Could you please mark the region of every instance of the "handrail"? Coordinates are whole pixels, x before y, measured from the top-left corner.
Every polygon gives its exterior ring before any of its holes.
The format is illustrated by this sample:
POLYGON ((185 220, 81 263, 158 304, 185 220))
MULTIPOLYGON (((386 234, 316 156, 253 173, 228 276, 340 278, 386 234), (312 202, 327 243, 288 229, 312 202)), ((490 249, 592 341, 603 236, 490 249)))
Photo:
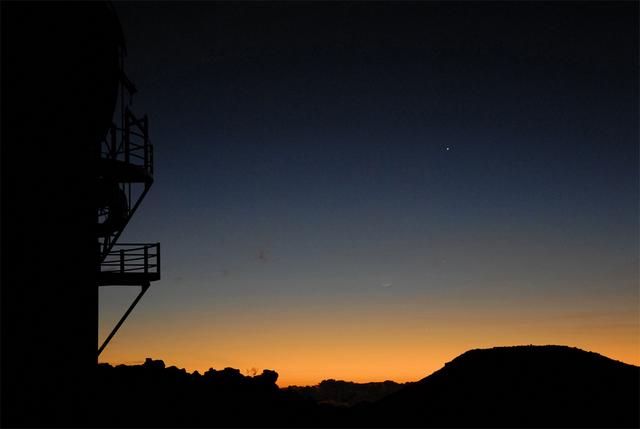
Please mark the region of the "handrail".
MULTIPOLYGON (((134 255, 128 255, 131 256, 139 256, 141 257, 137 258, 128 258, 125 260, 130 261, 141 261, 155 255, 154 254, 142 255, 142 256, 139 255, 141 254, 137 253, 134 255)), ((101 264, 106 265, 116 261, 108 261, 106 260, 101 264)))
POLYGON ((100 272, 114 274, 137 273, 160 275, 160 243, 116 243, 111 249, 100 264, 100 272), (142 253, 138 252, 142 249, 142 253))

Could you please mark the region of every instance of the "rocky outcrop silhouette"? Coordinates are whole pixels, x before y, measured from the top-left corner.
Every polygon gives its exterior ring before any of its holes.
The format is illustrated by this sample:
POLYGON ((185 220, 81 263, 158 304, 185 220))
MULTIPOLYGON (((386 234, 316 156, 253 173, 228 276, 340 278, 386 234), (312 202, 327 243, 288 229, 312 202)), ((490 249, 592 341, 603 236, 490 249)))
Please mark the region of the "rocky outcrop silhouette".
POLYGON ((202 375, 197 372, 191 373, 173 366, 166 367, 163 361, 146 358, 144 364, 131 366, 98 364, 98 387, 97 398, 98 408, 93 422, 88 422, 89 426, 108 427, 256 427, 289 426, 328 426, 331 413, 311 400, 278 388, 276 384, 278 375, 275 371, 265 370, 260 374, 252 377, 242 375, 238 369, 230 368, 219 370, 211 368, 202 375))

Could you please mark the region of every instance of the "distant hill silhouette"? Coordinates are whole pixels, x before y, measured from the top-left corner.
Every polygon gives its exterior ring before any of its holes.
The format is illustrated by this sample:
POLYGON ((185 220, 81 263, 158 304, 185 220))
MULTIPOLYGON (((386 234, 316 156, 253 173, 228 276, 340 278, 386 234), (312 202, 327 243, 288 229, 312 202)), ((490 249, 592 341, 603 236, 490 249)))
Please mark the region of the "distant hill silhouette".
POLYGON ((310 398, 321 404, 325 404, 337 406, 352 406, 359 403, 368 402, 374 402, 399 390, 408 383, 401 384, 392 381, 360 383, 330 379, 323 381, 317 385, 313 386, 290 386, 285 389, 294 392, 306 398, 310 398))
POLYGON ((242 375, 238 369, 209 370, 203 374, 186 372, 173 366, 166 368, 162 361, 148 359, 142 366, 98 364, 99 389, 93 402, 77 405, 88 407, 95 402, 94 419, 85 426, 102 427, 638 427, 640 368, 609 359, 598 354, 562 346, 517 346, 468 351, 429 376, 417 382, 400 385, 392 382, 359 384, 327 379, 318 386, 279 389, 276 383, 278 373, 269 370, 252 377, 242 375))
POLYGON ((367 426, 416 427, 639 427, 639 404, 640 368, 607 358, 598 354, 564 346, 516 346, 467 351, 428 377, 410 385, 370 406, 359 407, 351 417, 353 423, 367 426))

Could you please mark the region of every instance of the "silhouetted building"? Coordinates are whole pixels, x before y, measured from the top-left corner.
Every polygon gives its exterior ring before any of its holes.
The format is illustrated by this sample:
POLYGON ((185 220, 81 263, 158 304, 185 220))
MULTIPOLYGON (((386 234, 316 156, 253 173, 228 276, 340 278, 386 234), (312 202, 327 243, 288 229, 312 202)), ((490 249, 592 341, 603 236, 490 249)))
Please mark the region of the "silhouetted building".
POLYGON ((123 245, 116 241, 153 181, 153 152, 148 136, 148 120, 135 116, 129 106, 128 95, 136 90, 123 73, 124 38, 115 12, 108 3, 36 3, 2 2, 2 325, 2 425, 7 426, 44 426, 82 424, 92 411, 97 354, 98 310, 98 285, 124 284, 141 286, 144 292, 150 282, 159 278, 159 245, 123 245))

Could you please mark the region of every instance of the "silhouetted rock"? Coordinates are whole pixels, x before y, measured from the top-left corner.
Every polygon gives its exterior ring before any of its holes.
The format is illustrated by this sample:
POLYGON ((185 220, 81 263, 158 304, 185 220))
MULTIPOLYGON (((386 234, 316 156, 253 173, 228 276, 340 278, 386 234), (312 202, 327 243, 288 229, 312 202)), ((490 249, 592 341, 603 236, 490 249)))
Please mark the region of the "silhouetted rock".
POLYGON ((262 374, 252 377, 254 381, 259 384, 267 387, 276 386, 277 388, 276 382, 278 378, 278 373, 274 371, 270 370, 263 370, 262 374))
POLYGON ((160 360, 153 360, 150 358, 146 358, 143 367, 151 369, 164 369, 165 365, 164 361, 160 360))

